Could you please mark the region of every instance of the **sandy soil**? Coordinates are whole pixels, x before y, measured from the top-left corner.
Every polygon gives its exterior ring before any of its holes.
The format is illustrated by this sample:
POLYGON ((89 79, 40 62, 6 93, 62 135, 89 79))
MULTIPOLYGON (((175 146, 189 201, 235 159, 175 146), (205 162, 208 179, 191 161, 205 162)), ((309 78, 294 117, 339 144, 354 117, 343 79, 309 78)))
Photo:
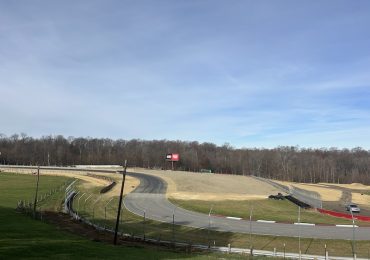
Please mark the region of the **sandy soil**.
POLYGON ((324 201, 338 201, 341 199, 342 195, 342 191, 335 189, 328 188, 325 186, 318 184, 295 184, 293 185, 301 189, 302 189, 319 193, 321 195, 321 199, 324 201))
POLYGON ((328 185, 334 186, 336 187, 340 187, 353 190, 370 190, 370 186, 367 186, 363 184, 359 183, 354 183, 350 184, 325 184, 328 185))
POLYGON ((247 176, 224 175, 218 174, 206 174, 175 171, 160 171, 137 168, 130 170, 154 175, 163 178, 168 184, 167 196, 176 199, 199 200, 246 200, 266 198, 272 194, 277 194, 279 190, 270 185, 247 176))

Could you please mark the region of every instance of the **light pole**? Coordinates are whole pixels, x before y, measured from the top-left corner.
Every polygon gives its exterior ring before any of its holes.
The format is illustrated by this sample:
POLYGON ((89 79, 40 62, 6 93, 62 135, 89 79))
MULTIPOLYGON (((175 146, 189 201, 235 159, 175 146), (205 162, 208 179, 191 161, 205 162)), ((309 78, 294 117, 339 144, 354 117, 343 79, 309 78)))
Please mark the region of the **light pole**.
POLYGON ((174 229, 175 225, 175 214, 176 206, 173 210, 172 226, 172 240, 174 244, 175 242, 175 233, 174 229))
POLYGON ((299 205, 298 208, 298 222, 299 234, 298 239, 299 237, 299 259, 301 259, 301 232, 300 217, 301 212, 300 208, 301 209, 299 205))
POLYGON ((253 255, 253 251, 252 238, 252 219, 253 209, 253 205, 251 205, 250 212, 249 225, 250 223, 249 231, 250 235, 249 233, 250 237, 250 254, 253 255))
POLYGON ((355 220, 353 214, 352 208, 350 206, 350 211, 352 219, 353 229, 352 243, 353 249, 353 258, 356 259, 356 254, 355 239, 355 220))
POLYGON ((210 248, 210 236, 211 222, 211 217, 213 206, 212 204, 209 212, 209 216, 208 214, 209 218, 209 219, 208 234, 208 248, 210 248))
POLYGON ((37 180, 36 189, 34 203, 34 208, 33 210, 34 218, 36 218, 36 214, 37 200, 39 185, 39 178, 40 168, 38 165, 37 172, 37 180))
POLYGON ((122 181, 120 195, 119 203, 118 208, 116 222, 115 228, 114 241, 114 245, 118 244, 117 243, 117 238, 119 226, 120 214, 121 214, 122 202, 123 193, 125 181, 127 166, 127 160, 125 160, 124 165, 124 169, 122 173, 122 181))
POLYGON ((146 211, 144 208, 143 215, 143 237, 145 242, 146 236, 146 230, 145 226, 146 222, 145 224, 146 220, 146 211))

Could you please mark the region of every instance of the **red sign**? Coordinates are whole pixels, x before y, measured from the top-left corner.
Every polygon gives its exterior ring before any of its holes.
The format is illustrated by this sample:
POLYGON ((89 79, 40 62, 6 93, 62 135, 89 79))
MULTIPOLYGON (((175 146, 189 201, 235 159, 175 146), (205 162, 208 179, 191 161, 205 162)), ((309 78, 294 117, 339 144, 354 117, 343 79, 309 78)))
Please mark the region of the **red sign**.
POLYGON ((171 161, 179 161, 180 157, 179 158, 179 154, 167 154, 166 156, 166 160, 171 161))
POLYGON ((179 154, 172 154, 172 161, 179 161, 179 154))

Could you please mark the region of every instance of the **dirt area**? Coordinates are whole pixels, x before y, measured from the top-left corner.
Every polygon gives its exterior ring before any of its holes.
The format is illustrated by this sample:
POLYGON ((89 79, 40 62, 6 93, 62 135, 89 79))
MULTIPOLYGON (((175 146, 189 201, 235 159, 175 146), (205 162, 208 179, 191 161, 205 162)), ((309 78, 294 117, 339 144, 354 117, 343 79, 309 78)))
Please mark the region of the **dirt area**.
POLYGON ((139 168, 129 170, 154 175, 163 178, 168 184, 167 196, 176 199, 199 200, 247 200, 267 198, 270 194, 278 194, 279 190, 272 186, 248 176, 223 175, 219 174, 210 174, 174 171, 150 170, 139 168))
POLYGON ((367 186, 363 184, 359 183, 353 183, 351 184, 326 184, 328 185, 340 187, 349 189, 354 190, 370 190, 370 186, 367 186))
POLYGON ((325 186, 318 184, 294 184, 294 186, 299 188, 302 189, 319 193, 321 195, 321 199, 324 201, 338 201, 340 200, 342 196, 342 192, 341 190, 329 188, 325 186))

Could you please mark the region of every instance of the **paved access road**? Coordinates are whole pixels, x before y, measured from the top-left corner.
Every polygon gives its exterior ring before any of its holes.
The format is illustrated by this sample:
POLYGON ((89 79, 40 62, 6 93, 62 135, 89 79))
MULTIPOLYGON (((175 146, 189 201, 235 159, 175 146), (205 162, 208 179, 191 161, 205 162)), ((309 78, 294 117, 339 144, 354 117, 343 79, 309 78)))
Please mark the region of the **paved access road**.
MULTIPOLYGON (((147 218, 163 222, 173 223, 173 213, 175 216, 175 224, 188 226, 198 228, 210 228, 213 230, 231 232, 249 233, 251 228, 253 234, 286 236, 297 237, 299 236, 307 238, 338 239, 352 239, 352 227, 320 226, 309 226, 275 223, 264 223, 252 221, 250 226, 250 221, 230 219, 189 211, 178 207, 168 201, 165 195, 167 185, 165 181, 158 177, 153 176, 140 173, 127 173, 129 175, 140 179, 140 185, 131 193, 126 196, 124 202, 127 209, 135 214, 142 216, 145 212, 147 218)), ((370 240, 370 227, 357 227, 355 233, 355 240, 370 240)))

